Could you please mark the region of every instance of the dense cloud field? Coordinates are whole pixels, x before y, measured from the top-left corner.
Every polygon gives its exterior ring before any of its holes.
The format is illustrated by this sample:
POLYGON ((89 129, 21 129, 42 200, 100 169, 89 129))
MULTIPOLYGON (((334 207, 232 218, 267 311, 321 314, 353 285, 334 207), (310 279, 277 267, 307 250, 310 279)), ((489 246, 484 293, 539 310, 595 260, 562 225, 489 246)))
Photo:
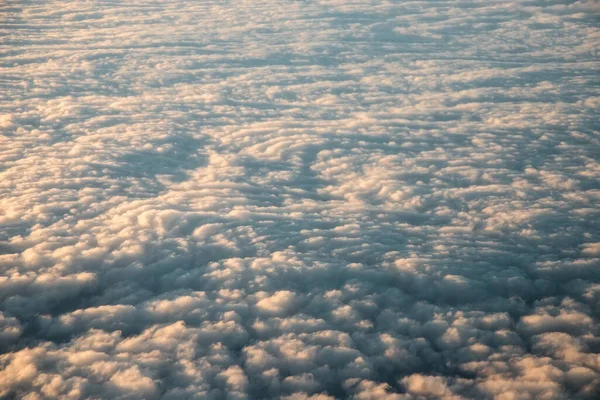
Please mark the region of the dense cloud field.
POLYGON ((600 393, 600 7, 599 1, 519 0, 422 1, 346 0, 160 0, 19 1, 0 2, 0 399, 459 399, 595 399, 600 393))

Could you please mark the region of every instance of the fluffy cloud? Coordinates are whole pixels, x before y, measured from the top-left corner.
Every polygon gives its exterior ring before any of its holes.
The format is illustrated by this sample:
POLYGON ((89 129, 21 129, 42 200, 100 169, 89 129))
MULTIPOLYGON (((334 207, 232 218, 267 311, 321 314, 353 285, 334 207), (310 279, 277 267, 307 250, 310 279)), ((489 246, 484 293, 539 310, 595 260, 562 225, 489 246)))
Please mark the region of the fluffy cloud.
POLYGON ((0 398, 229 399, 264 398, 293 399, 594 399, 600 394, 600 282, 599 177, 598 5, 592 1, 439 2, 427 1, 246 1, 73 2, 53 1, 35 5, 10 2, 2 6, 4 25, 0 110, 0 398))

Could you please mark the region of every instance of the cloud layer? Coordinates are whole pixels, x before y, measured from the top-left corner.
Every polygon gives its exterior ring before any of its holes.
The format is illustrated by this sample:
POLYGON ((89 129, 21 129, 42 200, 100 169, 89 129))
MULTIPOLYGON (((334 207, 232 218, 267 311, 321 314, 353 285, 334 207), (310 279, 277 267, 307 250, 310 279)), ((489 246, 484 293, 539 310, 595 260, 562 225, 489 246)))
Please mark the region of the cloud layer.
POLYGON ((4 2, 1 6, 0 94, 0 398, 47 399, 335 399, 593 399, 600 395, 600 228, 600 7, 596 1, 329 1, 112 1, 4 2))

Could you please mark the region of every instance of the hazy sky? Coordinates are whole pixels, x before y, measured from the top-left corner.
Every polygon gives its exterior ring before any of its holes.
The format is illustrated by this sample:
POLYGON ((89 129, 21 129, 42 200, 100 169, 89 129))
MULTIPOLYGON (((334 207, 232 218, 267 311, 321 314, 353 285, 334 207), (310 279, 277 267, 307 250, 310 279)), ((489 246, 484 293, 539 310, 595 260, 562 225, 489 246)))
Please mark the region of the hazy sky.
POLYGON ((600 392, 600 7, 599 1, 519 0, 420 1, 384 0, 157 0, 21 1, 0 2, 0 399, 411 399, 598 399, 600 392))

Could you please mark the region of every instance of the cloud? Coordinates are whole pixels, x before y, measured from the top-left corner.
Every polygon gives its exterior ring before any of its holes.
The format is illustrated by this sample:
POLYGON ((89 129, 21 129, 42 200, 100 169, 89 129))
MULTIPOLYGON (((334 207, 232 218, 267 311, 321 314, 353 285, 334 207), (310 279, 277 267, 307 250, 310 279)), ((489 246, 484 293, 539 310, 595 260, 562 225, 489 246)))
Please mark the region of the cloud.
POLYGON ((290 312, 290 308, 296 303, 297 295, 290 291, 278 291, 269 297, 267 293, 258 293, 260 299, 256 304, 256 306, 260 312, 269 315, 284 315, 290 312))
POLYGON ((357 0, 281 1, 250 0, 243 2, 53 1, 35 5, 10 2, 2 7, 6 41, 2 48, 0 114, 0 397, 32 399, 253 399, 468 399, 594 399, 600 394, 599 327, 600 293, 599 166, 598 6, 592 1, 428 2, 357 0))

